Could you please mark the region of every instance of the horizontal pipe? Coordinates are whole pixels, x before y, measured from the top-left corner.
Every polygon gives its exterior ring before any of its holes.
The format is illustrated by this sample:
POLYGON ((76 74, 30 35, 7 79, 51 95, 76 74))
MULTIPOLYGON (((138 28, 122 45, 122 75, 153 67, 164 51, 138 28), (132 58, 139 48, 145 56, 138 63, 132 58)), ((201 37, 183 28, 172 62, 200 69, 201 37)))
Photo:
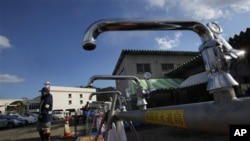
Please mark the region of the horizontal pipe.
POLYGON ((170 126, 191 129, 202 131, 229 134, 229 125, 234 124, 250 124, 250 114, 249 110, 250 98, 243 98, 239 99, 235 99, 228 102, 224 102, 220 103, 211 101, 212 102, 207 102, 188 104, 179 105, 162 107, 153 108, 146 110, 138 110, 123 112, 115 112, 115 119, 126 120, 130 120, 134 121, 154 124, 170 126))
POLYGON ((119 75, 95 75, 90 78, 86 87, 91 87, 93 85, 94 81, 99 80, 133 80, 138 84, 140 84, 140 81, 138 77, 134 76, 127 75, 123 76, 119 75))
POLYGON ((94 92, 89 95, 89 100, 91 100, 94 95, 99 95, 112 94, 112 95, 115 94, 119 95, 119 97, 122 95, 120 91, 105 91, 101 92, 94 92))
POLYGON ((202 41, 203 42, 213 39, 213 35, 210 31, 206 26, 199 22, 193 21, 172 21, 164 20, 150 19, 152 20, 144 19, 107 19, 103 20, 100 20, 92 24, 87 30, 83 39, 83 48, 86 50, 92 50, 96 48, 96 46, 95 41, 99 34, 106 31, 132 31, 136 30, 140 31, 145 30, 156 30, 154 31, 161 30, 189 30, 193 31, 198 34, 202 41))

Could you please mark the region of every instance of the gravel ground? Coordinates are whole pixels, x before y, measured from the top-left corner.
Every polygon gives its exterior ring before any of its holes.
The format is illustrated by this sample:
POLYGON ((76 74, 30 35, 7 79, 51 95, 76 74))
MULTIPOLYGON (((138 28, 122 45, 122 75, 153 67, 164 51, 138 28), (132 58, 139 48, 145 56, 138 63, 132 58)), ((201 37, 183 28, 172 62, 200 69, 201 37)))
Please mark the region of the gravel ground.
MULTIPOLYGON (((145 126, 147 127, 142 127, 137 130, 139 135, 140 136, 142 141, 184 141, 182 140, 189 141, 229 141, 229 136, 216 134, 207 133, 189 130, 190 129, 183 129, 170 127, 154 126, 145 126)), ((127 135, 128 141, 133 141, 136 139, 130 131, 127 131, 127 135)))
MULTIPOLYGON (((189 141, 229 141, 229 136, 212 134, 184 129, 169 127, 162 126, 144 125, 145 126, 137 127, 137 131, 142 141, 184 141, 182 140, 189 141)), ((34 125, 31 126, 12 129, 4 129, 0 130, 0 141, 37 141, 39 140, 37 131, 35 130, 34 125)), ((76 141, 76 137, 71 138, 67 139, 63 138, 64 129, 63 122, 60 122, 52 125, 52 141, 76 141)), ((77 135, 80 136, 84 136, 85 132, 83 123, 77 127, 77 135)), ((136 138, 135 138, 130 130, 126 130, 128 141, 136 141, 136 138)), ((71 126, 71 131, 73 135, 74 133, 74 126, 71 126)))

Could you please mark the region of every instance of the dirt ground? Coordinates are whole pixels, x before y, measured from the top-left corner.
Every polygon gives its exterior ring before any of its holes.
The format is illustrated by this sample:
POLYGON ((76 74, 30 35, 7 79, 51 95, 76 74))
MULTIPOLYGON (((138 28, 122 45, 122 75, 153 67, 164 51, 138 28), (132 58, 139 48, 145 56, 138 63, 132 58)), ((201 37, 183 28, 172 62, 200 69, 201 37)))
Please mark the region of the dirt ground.
MULTIPOLYGON (((212 134, 185 129, 170 127, 161 126, 149 125, 144 125, 136 128, 139 135, 141 139, 141 141, 184 141, 182 140, 189 141, 229 141, 229 136, 212 134)), ((38 134, 36 130, 35 129, 35 125, 31 125, 33 126, 22 127, 13 129, 4 129, 0 130, 0 141, 35 141, 39 140, 38 134)), ((52 127, 52 141, 76 141, 76 138, 80 136, 81 137, 85 135, 85 125, 83 124, 79 124, 77 128, 76 132, 74 132, 74 126, 71 126, 71 131, 75 138, 71 138, 67 139, 63 138, 62 137, 64 133, 64 126, 63 122, 57 122, 59 123, 54 123, 52 127), (74 134, 77 133, 77 137, 76 134, 74 134)), ((127 136, 128 141, 137 141, 130 130, 126 130, 127 136)))
MULTIPOLYGON (((183 129, 170 127, 156 126, 145 126, 147 127, 142 127, 137 130, 139 135, 140 136, 142 141, 184 141, 182 140, 189 141, 229 141, 229 136, 216 134, 207 133, 189 130, 190 129, 183 129)), ((127 137, 128 141, 135 141, 136 139, 133 134, 129 131, 127 131, 127 137)))
MULTIPOLYGON (((137 132, 139 135, 141 139, 141 141, 184 141, 182 140, 189 141, 229 141, 229 137, 228 135, 224 135, 211 133, 196 131, 195 131, 188 129, 179 128, 162 126, 152 125, 145 125, 137 127, 136 128, 137 132)), ((136 137, 133 134, 130 130, 129 127, 127 130, 126 128, 127 141, 137 141, 136 137)), ((84 135, 85 131, 83 128, 81 131, 84 135)))

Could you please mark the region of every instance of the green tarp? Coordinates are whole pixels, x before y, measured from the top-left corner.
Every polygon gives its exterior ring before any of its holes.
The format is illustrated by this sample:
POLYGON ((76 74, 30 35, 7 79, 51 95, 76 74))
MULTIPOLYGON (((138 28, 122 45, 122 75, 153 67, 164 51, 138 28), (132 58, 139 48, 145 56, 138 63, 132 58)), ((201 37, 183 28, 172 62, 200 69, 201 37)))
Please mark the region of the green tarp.
MULTIPOLYGON (((173 89, 178 88, 178 87, 183 81, 183 79, 150 79, 149 81, 154 89, 156 90, 159 89, 173 89)), ((131 94, 131 95, 135 94, 137 90, 136 89, 136 85, 134 81, 129 81, 129 90, 131 94)), ((140 85, 144 88, 142 89, 147 89, 147 85, 145 80, 140 80, 140 85)))

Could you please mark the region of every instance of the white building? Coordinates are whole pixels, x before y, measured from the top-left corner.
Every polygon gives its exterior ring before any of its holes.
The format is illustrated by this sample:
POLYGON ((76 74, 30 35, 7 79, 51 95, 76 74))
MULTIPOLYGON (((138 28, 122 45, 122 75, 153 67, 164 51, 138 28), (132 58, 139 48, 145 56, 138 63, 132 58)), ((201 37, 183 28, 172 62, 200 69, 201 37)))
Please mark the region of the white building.
MULTIPOLYGON (((50 93, 52 94, 53 98, 53 110, 58 110, 69 111, 73 112, 78 111, 85 105, 89 98, 89 95, 94 92, 96 92, 96 89, 92 88, 87 88, 71 87, 55 86, 51 86, 49 82, 44 83, 44 85, 50 89, 50 93)), ((38 96, 33 99, 28 101, 29 107, 29 112, 38 112, 40 100, 40 96, 38 96)), ((92 100, 96 100, 96 97, 93 97, 92 100)))

